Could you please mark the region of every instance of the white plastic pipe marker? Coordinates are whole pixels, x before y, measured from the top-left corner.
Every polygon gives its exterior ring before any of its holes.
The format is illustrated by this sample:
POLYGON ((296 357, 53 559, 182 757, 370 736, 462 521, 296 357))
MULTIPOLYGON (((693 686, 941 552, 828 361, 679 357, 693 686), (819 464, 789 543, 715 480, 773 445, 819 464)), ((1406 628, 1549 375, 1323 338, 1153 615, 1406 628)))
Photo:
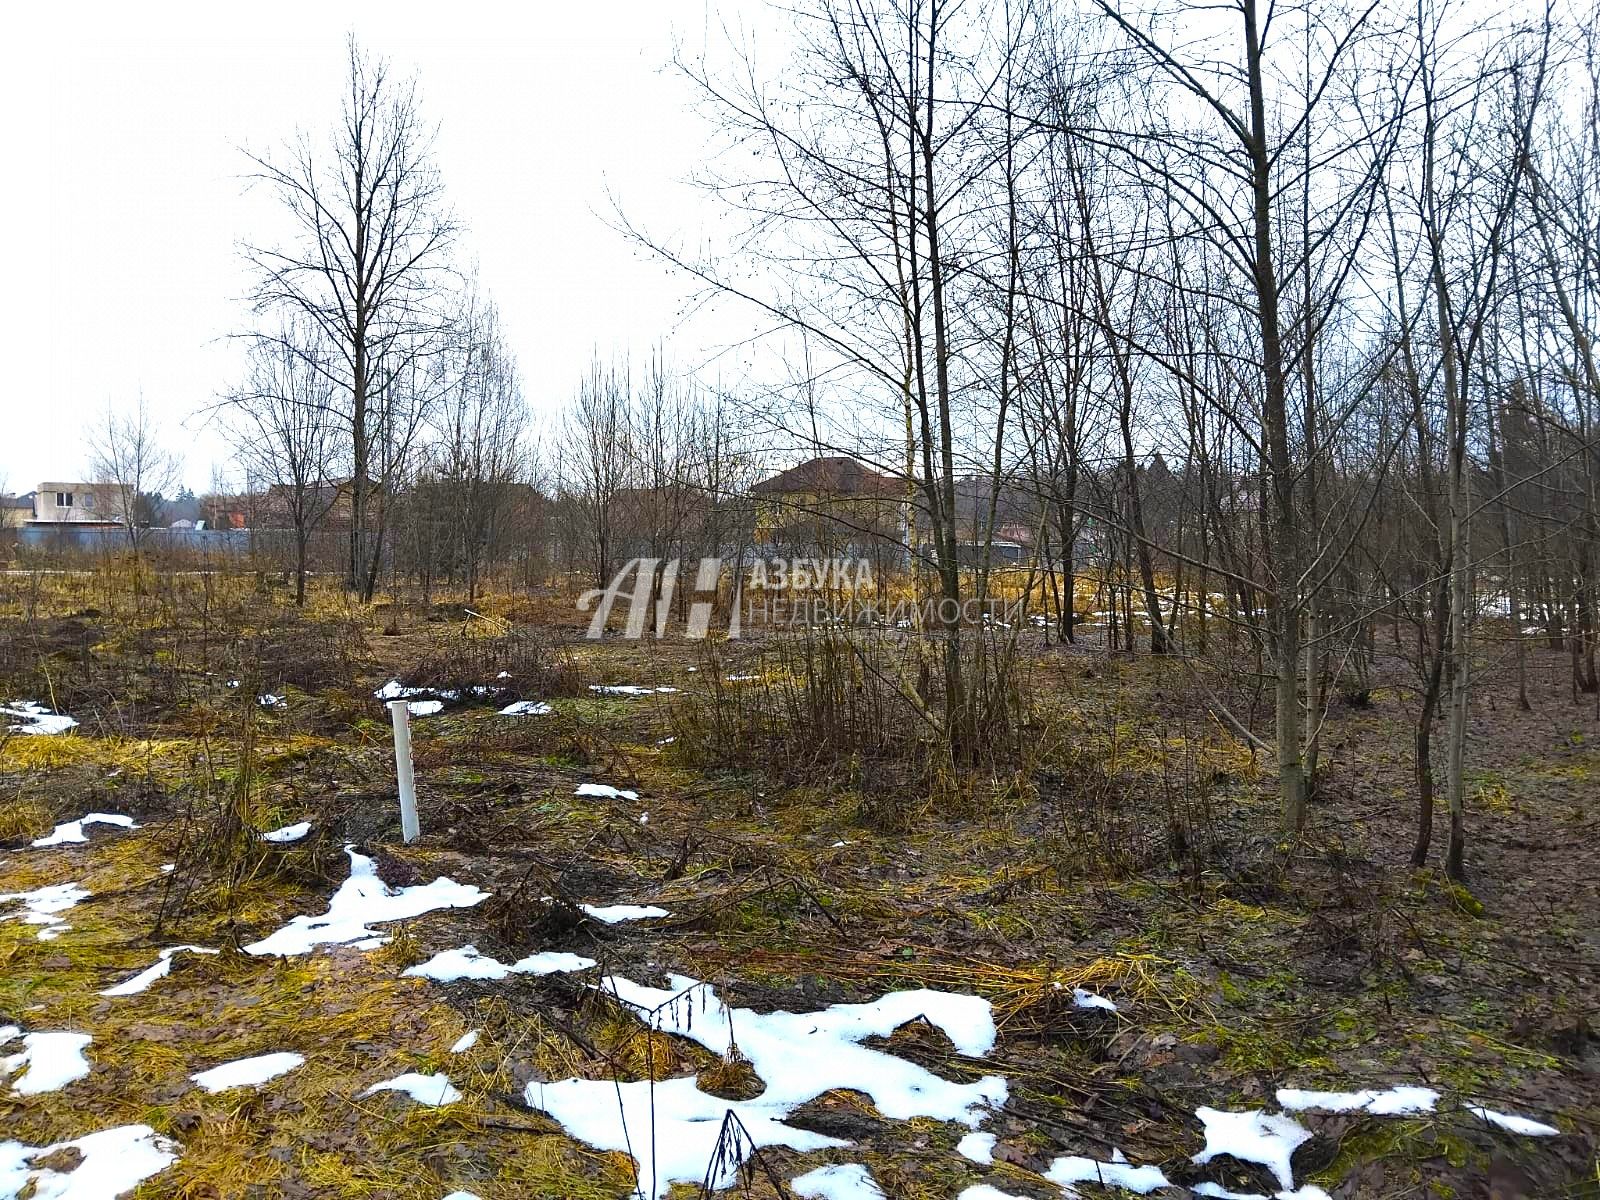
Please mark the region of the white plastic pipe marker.
POLYGON ((404 699, 388 701, 393 728, 396 766, 403 837, 406 844, 415 841, 420 833, 416 802, 414 774, 411 751, 408 702, 404 699))

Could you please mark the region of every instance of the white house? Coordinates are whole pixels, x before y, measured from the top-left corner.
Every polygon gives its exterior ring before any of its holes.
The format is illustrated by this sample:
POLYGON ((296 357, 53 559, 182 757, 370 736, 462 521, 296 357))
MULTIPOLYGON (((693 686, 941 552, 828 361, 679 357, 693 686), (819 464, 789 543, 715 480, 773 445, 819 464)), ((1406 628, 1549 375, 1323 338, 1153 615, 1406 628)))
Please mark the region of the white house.
POLYGON ((33 495, 33 513, 29 525, 111 526, 119 523, 114 501, 114 489, 107 485, 76 481, 39 483, 33 495))

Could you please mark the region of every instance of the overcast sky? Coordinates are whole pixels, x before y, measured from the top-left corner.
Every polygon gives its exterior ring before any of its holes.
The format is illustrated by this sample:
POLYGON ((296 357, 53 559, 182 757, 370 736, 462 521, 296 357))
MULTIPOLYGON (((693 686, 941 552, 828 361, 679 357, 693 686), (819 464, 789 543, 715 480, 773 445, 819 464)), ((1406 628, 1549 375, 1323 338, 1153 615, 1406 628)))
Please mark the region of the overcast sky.
MULTIPOLYGON (((196 417, 238 374, 238 352, 225 338, 247 325, 239 241, 271 227, 273 213, 264 195, 246 192, 244 148, 269 150, 302 127, 320 135, 337 113, 346 32, 420 78, 424 113, 439 125, 438 154, 451 204, 468 229, 462 244, 500 305, 534 411, 549 414, 572 391, 593 347, 643 349, 673 331, 686 297, 683 282, 638 254, 603 222, 608 191, 653 228, 692 237, 702 205, 684 181, 705 146, 706 127, 689 108, 687 90, 666 67, 675 35, 697 45, 704 39, 705 0, 610 0, 601 5, 319 2, 269 5, 8 5, 0 16, 3 187, 0 202, 7 242, 0 295, 0 346, 4 352, 0 487, 13 492, 85 472, 85 433, 106 409, 144 395, 185 460, 185 478, 198 492, 228 457, 226 444, 196 417)), ((678 334, 679 353, 687 360, 739 335, 704 319, 678 334)))

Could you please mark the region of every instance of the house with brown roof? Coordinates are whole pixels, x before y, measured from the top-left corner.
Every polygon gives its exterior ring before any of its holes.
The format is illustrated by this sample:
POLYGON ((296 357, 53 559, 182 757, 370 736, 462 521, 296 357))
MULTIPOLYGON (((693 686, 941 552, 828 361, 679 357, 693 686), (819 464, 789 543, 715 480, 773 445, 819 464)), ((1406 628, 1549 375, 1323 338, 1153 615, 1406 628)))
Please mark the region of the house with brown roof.
POLYGON ((848 553, 878 552, 904 542, 906 496, 904 482, 845 456, 816 457, 753 485, 749 491, 756 501, 755 532, 757 544, 792 554, 842 555, 848 553))

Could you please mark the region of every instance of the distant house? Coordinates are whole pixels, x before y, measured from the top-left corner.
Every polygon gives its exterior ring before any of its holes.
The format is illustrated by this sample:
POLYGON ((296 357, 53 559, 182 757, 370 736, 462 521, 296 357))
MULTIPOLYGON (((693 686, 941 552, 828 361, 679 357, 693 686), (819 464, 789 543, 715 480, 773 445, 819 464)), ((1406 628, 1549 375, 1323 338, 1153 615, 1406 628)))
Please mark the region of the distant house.
POLYGON ((904 542, 906 496, 904 482, 868 467, 847 456, 816 457, 753 485, 750 491, 756 502, 755 531, 757 543, 796 553, 829 555, 877 551, 904 542))
POLYGON ((14 496, 0 496, 0 529, 19 529, 32 518, 34 502, 33 493, 14 496))
POLYGON ((115 489, 108 485, 76 481, 40 483, 33 494, 32 516, 26 521, 27 526, 50 528, 74 528, 113 527, 120 523, 115 501, 115 489))

